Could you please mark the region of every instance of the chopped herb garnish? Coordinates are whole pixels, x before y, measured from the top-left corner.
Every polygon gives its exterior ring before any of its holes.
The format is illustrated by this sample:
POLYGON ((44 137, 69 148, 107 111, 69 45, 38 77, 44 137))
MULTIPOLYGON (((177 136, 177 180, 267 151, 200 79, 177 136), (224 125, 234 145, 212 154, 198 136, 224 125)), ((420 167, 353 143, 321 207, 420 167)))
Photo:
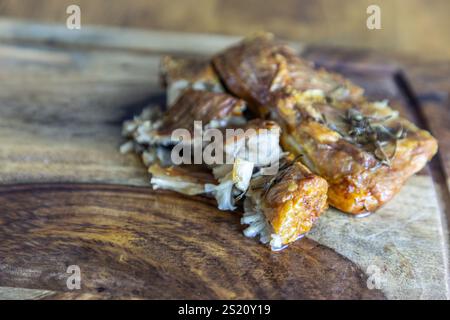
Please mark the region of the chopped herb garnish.
POLYGON ((392 160, 395 156, 398 140, 403 138, 406 136, 406 132, 403 127, 396 129, 390 128, 384 125, 385 121, 389 120, 391 116, 380 118, 363 115, 357 108, 350 108, 345 113, 342 119, 346 126, 347 130, 338 127, 334 124, 327 121, 325 116, 324 118, 329 128, 339 133, 347 141, 360 147, 363 147, 370 152, 383 164, 390 166, 392 160))

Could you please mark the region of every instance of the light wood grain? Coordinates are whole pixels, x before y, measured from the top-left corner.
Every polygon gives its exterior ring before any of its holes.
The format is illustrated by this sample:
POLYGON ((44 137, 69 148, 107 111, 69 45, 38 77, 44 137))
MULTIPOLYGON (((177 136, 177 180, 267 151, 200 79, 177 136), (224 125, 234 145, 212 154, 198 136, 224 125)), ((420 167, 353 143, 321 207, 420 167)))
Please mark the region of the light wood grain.
MULTIPOLYGON (((243 38, 242 36, 220 35, 211 36, 207 34, 181 33, 166 31, 146 31, 128 28, 128 29, 97 26, 91 25, 85 26, 80 30, 71 30, 60 24, 34 24, 29 22, 2 18, 0 21, 0 41, 8 43, 25 42, 31 42, 35 44, 44 44, 64 46, 68 47, 73 46, 80 48, 94 48, 106 50, 121 50, 156 53, 187 54, 194 54, 209 55, 219 51, 236 42, 243 38), (118 38, 117 34, 122 34, 118 38)), ((297 41, 289 41, 290 46, 300 53, 304 45, 297 41)))
POLYGON ((91 24, 165 30, 180 32, 226 34, 242 36, 254 31, 269 30, 282 37, 310 44, 329 44, 357 48, 357 47, 414 53, 423 57, 432 57, 442 59, 450 57, 450 26, 449 22, 450 2, 446 0, 378 0, 265 0, 263 4, 258 0, 127 0, 79 0, 75 2, 71 0, 2 0, 0 4, 0 12, 5 16, 27 19, 41 22, 50 21, 63 26, 67 18, 66 9, 68 5, 76 3, 81 7, 83 25, 91 24), (368 30, 366 26, 366 8, 372 4, 377 4, 381 8, 382 30, 368 30))

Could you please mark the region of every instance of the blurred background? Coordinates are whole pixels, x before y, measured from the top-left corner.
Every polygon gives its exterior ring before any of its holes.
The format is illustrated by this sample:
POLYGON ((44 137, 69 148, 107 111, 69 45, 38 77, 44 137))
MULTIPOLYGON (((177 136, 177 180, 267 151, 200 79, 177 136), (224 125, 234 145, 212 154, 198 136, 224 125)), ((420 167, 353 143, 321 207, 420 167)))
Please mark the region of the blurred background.
POLYGON ((81 7, 82 24, 104 25, 185 32, 230 34, 235 35, 245 35, 254 31, 267 30, 283 38, 314 44, 367 48, 412 54, 429 60, 450 60, 450 0, 279 0, 99 0, 0 0, 0 17, 27 19, 44 22, 65 23, 67 5, 76 4, 81 7), (366 8, 371 4, 378 4, 381 8, 382 30, 368 30, 366 26, 367 13, 366 8))

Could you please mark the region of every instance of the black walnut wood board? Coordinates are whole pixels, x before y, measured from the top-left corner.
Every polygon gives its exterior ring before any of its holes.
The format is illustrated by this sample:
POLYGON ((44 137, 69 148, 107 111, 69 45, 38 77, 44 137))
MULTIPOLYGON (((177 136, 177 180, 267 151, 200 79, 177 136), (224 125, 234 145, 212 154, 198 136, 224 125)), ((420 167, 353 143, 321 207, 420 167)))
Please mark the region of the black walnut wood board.
MULTIPOLYGON (((251 239, 244 238, 237 214, 218 211, 210 200, 182 196, 172 192, 151 190, 147 173, 137 157, 119 154, 121 123, 149 104, 162 102, 164 94, 158 84, 158 65, 161 54, 211 54, 232 43, 236 38, 187 35, 88 27, 74 33, 59 26, 35 25, 9 20, 0 20, 0 264, 0 298, 92 299, 97 298, 268 298, 294 299, 298 298, 343 299, 448 298, 447 237, 442 195, 449 190, 437 185, 429 167, 412 178, 396 198, 380 211, 365 219, 355 219, 330 209, 309 236, 281 252, 274 253, 251 239), (72 291, 66 287, 69 265, 79 265, 81 272, 81 289, 72 291), (372 270, 380 270, 380 290, 368 288, 372 270)), ((345 56, 329 66, 344 73, 366 88, 372 98, 389 98, 408 117, 420 124, 421 120, 398 81, 398 65, 376 62, 366 54, 358 65, 344 64, 345 56)), ((314 59, 327 61, 318 49, 310 51, 297 44, 296 49, 314 59)))

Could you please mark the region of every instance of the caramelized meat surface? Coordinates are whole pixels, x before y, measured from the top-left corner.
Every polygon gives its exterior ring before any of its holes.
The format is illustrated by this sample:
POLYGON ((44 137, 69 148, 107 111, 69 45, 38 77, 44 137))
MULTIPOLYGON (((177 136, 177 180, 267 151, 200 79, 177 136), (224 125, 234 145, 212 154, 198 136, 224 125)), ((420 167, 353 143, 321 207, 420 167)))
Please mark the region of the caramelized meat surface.
POLYGON ((252 109, 260 115, 264 115, 268 112, 267 108, 272 102, 273 94, 279 90, 288 87, 301 91, 319 89, 327 95, 339 100, 360 100, 364 90, 337 74, 315 69, 312 64, 298 57, 293 50, 283 44, 276 42, 271 34, 263 34, 245 39, 239 44, 224 51, 213 58, 214 65, 227 88, 237 96, 249 102, 252 109))
POLYGON ((201 121, 204 126, 214 127, 218 128, 237 123, 245 123, 242 113, 245 108, 245 102, 230 95, 223 93, 218 93, 188 89, 180 97, 171 108, 164 113, 161 124, 158 129, 156 134, 162 136, 170 135, 176 129, 186 129, 193 133, 194 127, 194 121, 201 121))
POLYGON ((402 118, 384 102, 369 102, 362 96, 363 90, 341 76, 322 70, 317 70, 299 58, 287 47, 276 42, 267 34, 248 39, 216 56, 213 61, 215 66, 227 87, 237 96, 250 102, 253 110, 262 117, 269 116, 280 124, 283 130, 282 137, 282 144, 285 149, 303 157, 300 159, 315 173, 326 179, 329 184, 329 201, 331 205, 345 212, 356 214, 377 209, 392 198, 410 176, 422 169, 437 151, 437 142, 428 132, 419 129, 410 122, 402 118))
POLYGON ((270 242, 272 249, 277 250, 294 241, 310 230, 317 219, 327 208, 327 194, 328 184, 324 179, 314 174, 299 161, 287 161, 280 169, 276 176, 261 176, 253 180, 244 207, 246 212, 240 222, 251 225, 243 232, 248 236, 254 236, 259 235, 262 242, 270 242))
POLYGON ((162 57, 160 68, 160 75, 161 81, 167 92, 167 103, 169 108, 186 89, 202 90, 214 92, 223 92, 223 89, 219 79, 209 60, 198 58, 179 58, 168 56, 162 57))
POLYGON ((296 240, 299 236, 309 231, 317 219, 327 209, 327 194, 328 184, 324 179, 313 174, 303 165, 299 162, 296 162, 289 167, 283 170, 279 174, 280 178, 271 185, 263 195, 262 208, 267 218, 275 233, 280 236, 284 245, 296 240))
POLYGON ((372 103, 366 102, 356 105, 335 102, 329 103, 324 101, 310 104, 300 103, 293 105, 279 104, 279 113, 286 124, 282 139, 283 147, 303 156, 303 160, 314 172, 327 179, 329 185, 329 201, 331 205, 345 212, 356 214, 376 210, 395 195, 410 176, 421 170, 437 151, 437 142, 428 132, 417 128, 414 124, 398 116, 396 112, 384 103, 372 103), (302 114, 302 119, 295 122, 290 121, 283 115, 292 112, 291 108, 296 109, 296 113, 302 114), (323 119, 318 119, 311 115, 317 112, 323 119), (308 109, 309 113, 303 109, 308 109))

